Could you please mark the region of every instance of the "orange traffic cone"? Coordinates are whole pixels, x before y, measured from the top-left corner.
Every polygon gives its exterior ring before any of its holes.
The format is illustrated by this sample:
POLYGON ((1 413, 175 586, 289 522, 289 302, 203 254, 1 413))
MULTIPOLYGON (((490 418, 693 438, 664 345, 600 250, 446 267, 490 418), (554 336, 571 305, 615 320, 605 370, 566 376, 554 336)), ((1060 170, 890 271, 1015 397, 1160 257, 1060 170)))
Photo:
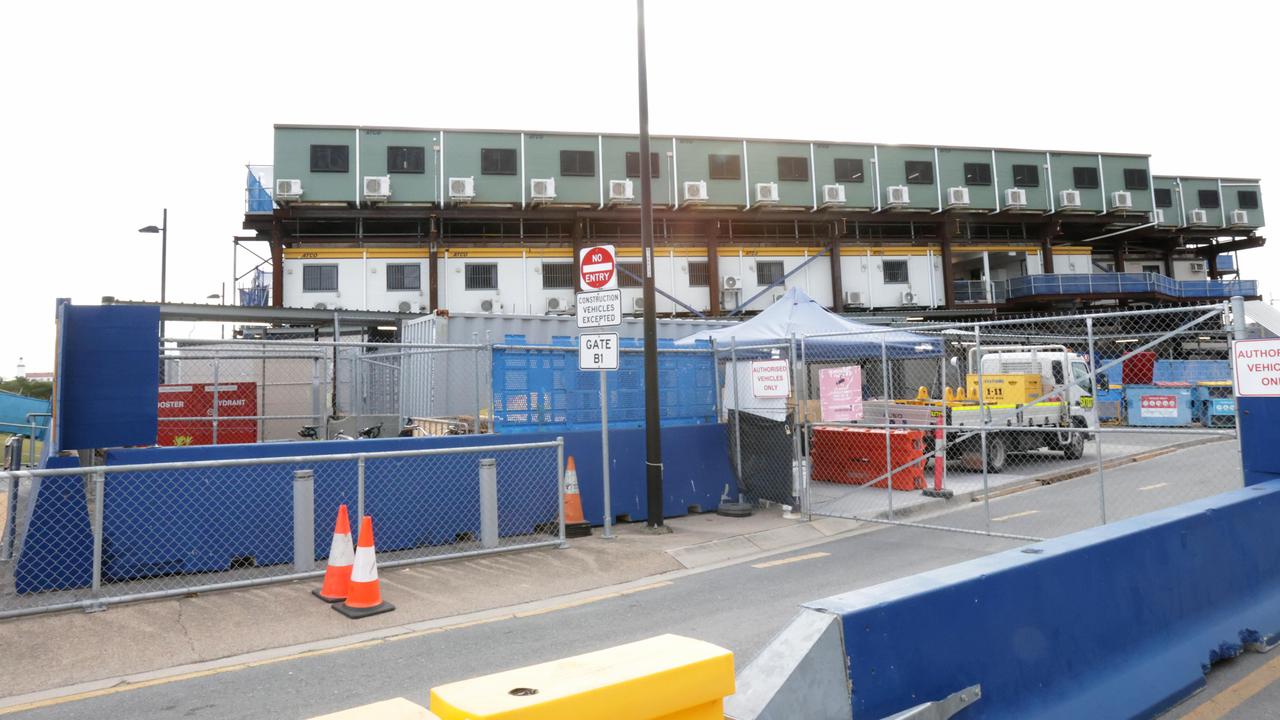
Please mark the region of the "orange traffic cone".
POLYGON ((347 597, 352 568, 354 552, 349 523, 347 506, 343 503, 339 507, 322 587, 318 590, 313 590, 312 594, 326 602, 333 603, 339 602, 347 597))
POLYGON ((349 618, 357 619, 395 610, 393 605, 382 601, 377 571, 371 516, 365 515, 361 521, 349 588, 345 601, 332 607, 349 618))
POLYGON ((586 522, 583 511, 579 491, 579 486, 574 459, 569 455, 565 476, 565 492, 564 505, 566 537, 578 538, 590 536, 593 532, 590 523, 586 522))

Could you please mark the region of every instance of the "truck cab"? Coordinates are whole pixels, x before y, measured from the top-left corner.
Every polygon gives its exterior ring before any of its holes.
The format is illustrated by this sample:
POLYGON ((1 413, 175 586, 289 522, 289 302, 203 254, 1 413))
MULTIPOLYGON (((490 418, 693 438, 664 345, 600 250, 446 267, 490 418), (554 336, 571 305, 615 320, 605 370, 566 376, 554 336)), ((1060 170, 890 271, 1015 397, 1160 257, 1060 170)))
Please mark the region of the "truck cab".
MULTIPOLYGON (((1040 377, 1040 394, 1024 397, 1024 401, 1044 403, 1051 402, 1064 404, 1067 415, 1075 420, 1074 425, 1096 429, 1098 423, 1093 401, 1094 387, 1090 380, 1091 369, 1088 358, 1061 345, 1037 346, 999 346, 982 348, 980 364, 976 358, 977 348, 970 350, 970 372, 979 368, 984 378, 1005 375, 1035 375, 1040 377)), ((1104 372, 1098 376, 1097 389, 1104 390, 1108 386, 1104 372)))

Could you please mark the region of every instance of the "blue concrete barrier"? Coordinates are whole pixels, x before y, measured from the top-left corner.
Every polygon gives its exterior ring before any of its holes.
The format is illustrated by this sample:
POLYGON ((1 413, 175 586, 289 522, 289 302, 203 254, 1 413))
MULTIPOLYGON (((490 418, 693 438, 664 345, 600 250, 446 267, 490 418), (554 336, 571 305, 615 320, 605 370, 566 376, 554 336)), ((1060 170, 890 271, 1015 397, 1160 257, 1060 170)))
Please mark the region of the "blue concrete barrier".
MULTIPOLYGON (((251 560, 256 565, 284 564, 292 561, 292 471, 311 468, 315 474, 315 545, 318 561, 327 555, 336 508, 342 502, 356 508, 356 461, 335 461, 117 473, 107 476, 104 506, 103 575, 107 582, 162 575, 227 570, 234 562, 251 560)), ((366 510, 378 520, 378 550, 391 551, 451 543, 464 533, 479 537, 478 453, 371 460, 366 463, 366 510)), ((280 457, 450 447, 468 447, 553 440, 557 433, 514 434, 236 445, 120 449, 107 452, 107 466, 225 459, 280 457)), ((89 580, 82 570, 91 560, 92 543, 63 547, 59 529, 76 527, 76 538, 87 537, 87 517, 81 478, 57 478, 65 492, 40 495, 34 508, 41 526, 51 532, 29 534, 17 572, 20 592, 85 587, 89 580), (52 572, 49 562, 66 566, 67 571, 52 572)), ((683 516, 693 507, 714 511, 725 488, 736 499, 736 486, 728 460, 726 427, 712 425, 663 428, 665 479, 664 515, 683 516)), ((546 449, 498 452, 500 535, 522 535, 557 519, 555 453, 546 449)), ((646 519, 643 429, 617 429, 610 432, 613 512, 637 520, 646 519)), ((575 457, 585 515, 596 525, 604 521, 599 432, 563 432, 567 454, 575 457)))
POLYGON ((1154 716, 1205 685, 1203 674, 1214 661, 1238 654, 1246 644, 1273 645, 1280 630, 1280 535, 1274 528, 1280 512, 1280 484, 1277 480, 1003 553, 810 603, 805 607, 833 617, 841 624, 854 718, 880 718, 980 683, 982 699, 962 713, 964 718, 1144 718, 1154 716))

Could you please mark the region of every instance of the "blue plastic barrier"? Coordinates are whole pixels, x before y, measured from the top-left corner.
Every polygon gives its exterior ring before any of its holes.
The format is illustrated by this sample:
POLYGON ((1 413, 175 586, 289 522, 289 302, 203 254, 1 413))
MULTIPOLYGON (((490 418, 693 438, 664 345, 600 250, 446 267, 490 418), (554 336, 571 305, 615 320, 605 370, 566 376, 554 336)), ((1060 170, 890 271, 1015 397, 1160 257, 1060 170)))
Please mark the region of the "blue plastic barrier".
MULTIPOLYGON (((315 545, 318 560, 326 557, 338 503, 356 510, 356 461, 337 461, 110 474, 104 500, 104 580, 115 581, 165 574, 227 570, 233 562, 251 560, 259 566, 292 561, 292 475, 295 468, 315 470, 315 545)), ((479 504, 476 477, 483 452, 367 461, 366 465, 366 511, 376 517, 378 549, 388 551, 451 543, 466 532, 479 537, 479 504)), ((108 466, 253 457, 280 457, 447 447, 467 447, 553 440, 557 433, 510 434, 268 444, 121 449, 107 452, 108 466)), ((723 424, 664 428, 665 517, 683 516, 693 507, 713 511, 726 488, 735 499, 737 492, 727 453, 727 434, 723 424)), ((21 592, 86 586, 92 546, 78 541, 68 549, 59 533, 78 522, 86 523, 77 536, 89 537, 82 479, 71 478, 79 500, 41 493, 36 506, 42 527, 54 529, 47 535, 29 535, 19 570, 21 592), (43 563, 53 558, 77 572, 51 573, 43 563)), ((525 535, 541 524, 556 521, 554 450, 536 449, 494 453, 498 463, 500 535, 525 535)), ((623 428, 610 431, 613 514, 645 520, 644 430, 623 428)), ((604 522, 599 431, 564 432, 566 454, 575 457, 585 515, 595 525, 604 522)))
POLYGON ((1152 717, 1205 685, 1203 673, 1212 662, 1238 654, 1245 643, 1273 644, 1280 629, 1280 534, 1274 529, 1280 511, 1280 481, 1273 481, 1071 535, 808 604, 808 608, 835 615, 841 623, 855 718, 879 718, 980 683, 983 698, 964 712, 964 718, 1035 718, 1042 720, 1093 718, 1152 717))
MULTIPOLYGON (((37 498, 14 572, 16 591, 21 594, 91 585, 93 541, 84 482, 80 476, 41 478, 37 498)), ((76 458, 50 458, 47 467, 54 468, 74 467, 79 464, 76 458)))
POLYGON ((1232 377, 1232 371, 1229 360, 1173 360, 1161 359, 1156 361, 1153 376, 1153 382, 1182 382, 1193 383, 1213 381, 1230 381, 1232 377))

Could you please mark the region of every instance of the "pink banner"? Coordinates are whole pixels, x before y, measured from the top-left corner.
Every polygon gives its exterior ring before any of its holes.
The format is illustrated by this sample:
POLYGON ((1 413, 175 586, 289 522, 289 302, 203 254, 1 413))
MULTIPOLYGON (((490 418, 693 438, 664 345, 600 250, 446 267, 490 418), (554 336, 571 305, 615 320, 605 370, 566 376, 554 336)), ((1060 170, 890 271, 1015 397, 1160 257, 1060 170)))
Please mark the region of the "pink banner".
POLYGON ((821 415, 823 421, 846 421, 859 420, 863 417, 862 396, 862 380, 861 369, 858 365, 834 368, 825 368, 820 370, 820 387, 821 415))

